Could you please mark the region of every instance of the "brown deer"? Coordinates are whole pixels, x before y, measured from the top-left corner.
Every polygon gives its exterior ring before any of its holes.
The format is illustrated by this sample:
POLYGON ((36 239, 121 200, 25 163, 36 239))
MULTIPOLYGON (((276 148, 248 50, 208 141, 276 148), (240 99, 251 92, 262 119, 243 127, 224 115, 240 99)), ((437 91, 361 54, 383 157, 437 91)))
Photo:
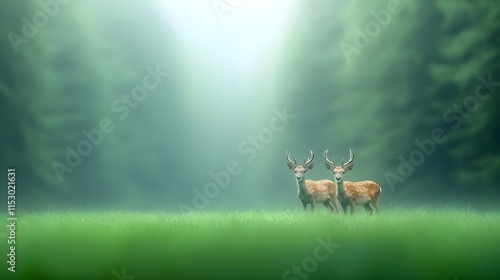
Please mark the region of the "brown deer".
POLYGON ((354 154, 350 148, 350 156, 349 161, 345 164, 342 162, 341 166, 336 166, 333 157, 331 162, 328 158, 328 148, 324 153, 326 168, 335 174, 335 180, 337 187, 337 196, 344 212, 346 214, 348 204, 351 208, 351 214, 353 214, 356 205, 363 205, 370 215, 373 211, 369 203, 373 204, 377 212, 379 212, 379 206, 378 199, 381 192, 381 187, 376 183, 369 180, 356 182, 344 181, 344 174, 354 168, 354 154))
POLYGON ((313 161, 314 157, 314 153, 310 150, 310 157, 306 160, 304 160, 304 165, 298 165, 294 156, 293 162, 290 158, 290 151, 287 151, 286 156, 288 168, 294 171, 298 189, 298 196, 302 203, 305 211, 307 208, 307 204, 311 204, 311 211, 314 212, 316 203, 323 203, 332 213, 334 208, 338 214, 340 208, 338 203, 335 183, 330 180, 320 180, 316 181, 310 180, 306 180, 304 175, 308 170, 312 169, 314 165, 313 161), (334 207, 329 203, 333 202, 334 207))

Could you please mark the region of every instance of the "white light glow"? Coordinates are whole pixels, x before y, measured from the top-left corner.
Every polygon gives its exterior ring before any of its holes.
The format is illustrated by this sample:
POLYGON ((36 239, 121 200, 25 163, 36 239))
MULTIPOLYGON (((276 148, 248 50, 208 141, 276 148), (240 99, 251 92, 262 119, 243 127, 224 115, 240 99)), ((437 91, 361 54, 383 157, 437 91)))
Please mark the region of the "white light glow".
POLYGON ((248 0, 232 7, 227 3, 239 2, 236 0, 158 0, 158 7, 164 11, 167 29, 173 41, 180 63, 176 65, 177 69, 172 69, 172 77, 177 73, 181 85, 184 102, 181 106, 186 110, 186 122, 192 122, 191 126, 202 132, 203 137, 210 135, 221 138, 220 143, 228 141, 237 130, 245 131, 253 124, 268 120, 270 109, 264 114, 257 114, 255 109, 260 107, 264 99, 266 104, 272 104, 279 98, 277 81, 272 79, 272 75, 279 71, 279 55, 283 50, 283 40, 286 26, 290 19, 292 4, 291 0, 248 0), (215 7, 218 3, 227 8, 223 13, 215 7), (229 131, 226 127, 233 127, 229 131))
POLYGON ((259 0, 225 0, 217 1, 195 0, 169 0, 159 2, 160 7, 165 11, 166 20, 174 27, 177 34, 184 42, 186 50, 191 49, 194 55, 202 55, 206 58, 215 59, 219 64, 235 71, 249 71, 258 64, 260 58, 273 48, 273 44, 279 41, 286 25, 287 20, 291 12, 291 0, 275 0, 271 1, 259 0))

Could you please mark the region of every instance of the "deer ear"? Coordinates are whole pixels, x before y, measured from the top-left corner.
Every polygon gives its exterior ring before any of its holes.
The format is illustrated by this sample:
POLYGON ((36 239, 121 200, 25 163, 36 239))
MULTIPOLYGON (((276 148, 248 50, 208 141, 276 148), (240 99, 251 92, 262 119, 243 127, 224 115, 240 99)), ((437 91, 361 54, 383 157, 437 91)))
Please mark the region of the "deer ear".
POLYGON ((354 166, 354 162, 352 162, 352 163, 347 166, 346 165, 345 172, 350 171, 352 170, 354 166))
POLYGON ((310 162, 310 163, 303 167, 307 168, 306 169, 306 171, 309 170, 313 169, 314 166, 314 162, 310 162))
POLYGON ((294 170, 296 166, 294 163, 288 162, 287 163, 288 167, 290 170, 294 170))
POLYGON ((332 171, 332 167, 331 164, 327 163, 325 163, 325 165, 327 169, 332 171))

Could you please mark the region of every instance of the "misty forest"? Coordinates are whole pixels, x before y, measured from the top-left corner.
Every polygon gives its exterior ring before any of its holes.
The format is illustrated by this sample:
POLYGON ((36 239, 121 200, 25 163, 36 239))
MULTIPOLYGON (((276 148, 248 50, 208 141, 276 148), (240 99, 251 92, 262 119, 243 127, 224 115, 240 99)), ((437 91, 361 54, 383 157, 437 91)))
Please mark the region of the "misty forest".
POLYGON ((0 11, 0 170, 5 185, 0 193, 1 211, 0 251, 4 262, 1 279, 275 279, 498 279, 500 220, 500 111, 495 109, 500 93, 500 7, 496 1, 326 0, 165 0, 125 1, 31 0, 27 1, 3 1, 0 11), (358 182, 359 201, 381 209, 358 206, 352 216, 344 209, 352 195, 347 185, 358 182), (312 189, 304 179, 327 180, 312 189))
POLYGON ((256 1, 230 7, 222 2, 197 1, 181 4, 170 1, 112 2, 70 1, 47 5, 46 18, 36 14, 44 9, 35 1, 4 3, 0 12, 1 48, 0 102, 2 118, 0 166, 17 168, 19 207, 29 209, 80 207, 179 210, 180 203, 192 207, 197 190, 203 193, 206 184, 215 183, 217 196, 198 203, 205 209, 287 209, 299 206, 293 174, 286 167, 285 152, 290 149, 300 162, 314 150, 316 166, 306 175, 312 179, 334 178, 324 167, 323 151, 327 149, 340 161, 352 147, 356 157, 356 167, 347 176, 348 180, 374 179, 385 190, 381 199, 384 205, 458 204, 493 207, 500 194, 498 184, 500 163, 498 102, 500 11, 495 1, 430 1, 398 2, 397 12, 384 17, 389 1, 373 1, 368 4, 360 1, 278 2, 272 4, 256 1), (150 84, 156 86, 135 100, 131 95, 149 73, 157 71, 150 84), (230 162, 238 173, 222 183, 210 176, 226 169, 230 162), (270 124, 277 112, 287 115, 285 120, 270 124), (95 129, 99 129, 103 120, 106 129, 101 139, 95 129), (94 134, 92 146, 79 143, 91 138, 94 134), (440 133, 439 141, 433 141, 433 133, 440 133), (481 85, 480 96, 476 97, 476 88, 481 85), (279 128, 268 132, 271 124, 279 128))

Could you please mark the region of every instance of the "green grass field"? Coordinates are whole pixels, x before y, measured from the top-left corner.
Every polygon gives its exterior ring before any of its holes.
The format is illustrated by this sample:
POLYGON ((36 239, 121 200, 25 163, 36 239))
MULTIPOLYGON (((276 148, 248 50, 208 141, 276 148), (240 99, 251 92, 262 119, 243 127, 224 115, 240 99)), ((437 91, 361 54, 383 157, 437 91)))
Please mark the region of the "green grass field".
MULTIPOLYGON (((18 216, 17 226, 16 273, 8 272, 5 260, 1 279, 107 279, 123 280, 170 279, 404 279, 500 279, 500 212, 478 212, 466 210, 387 210, 378 215, 368 216, 360 207, 355 216, 331 214, 321 210, 313 214, 297 211, 191 213, 187 214, 123 212, 67 212, 25 213, 18 216)), ((2 238, 2 256, 6 259, 7 246, 2 238)))

